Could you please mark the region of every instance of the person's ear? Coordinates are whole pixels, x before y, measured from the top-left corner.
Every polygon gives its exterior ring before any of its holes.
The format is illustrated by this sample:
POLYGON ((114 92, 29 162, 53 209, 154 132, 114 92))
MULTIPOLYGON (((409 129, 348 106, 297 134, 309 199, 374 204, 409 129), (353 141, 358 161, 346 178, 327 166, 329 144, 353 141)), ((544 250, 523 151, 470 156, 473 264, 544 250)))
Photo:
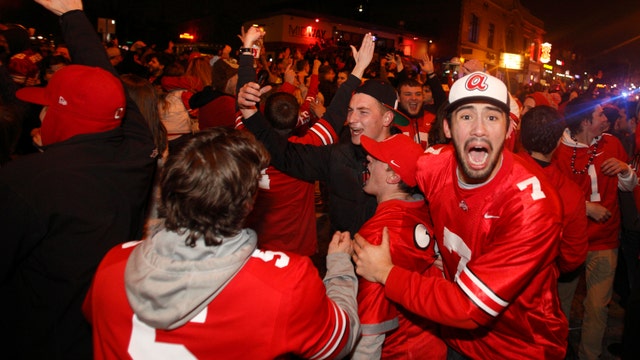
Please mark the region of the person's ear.
POLYGON ((383 116, 383 125, 388 127, 389 125, 390 127, 393 122, 393 121, 395 114, 393 111, 389 110, 388 112, 387 110, 383 116))
POLYGON ((386 182, 389 184, 397 184, 401 182, 401 180, 400 176, 396 173, 392 171, 387 177, 386 182))
POLYGON ((445 118, 443 121, 443 131, 446 138, 451 139, 452 137, 451 131, 449 123, 451 121, 445 118))
POLYGON ((515 121, 511 119, 510 114, 507 114, 507 129, 505 139, 509 139, 517 125, 516 125, 515 121))

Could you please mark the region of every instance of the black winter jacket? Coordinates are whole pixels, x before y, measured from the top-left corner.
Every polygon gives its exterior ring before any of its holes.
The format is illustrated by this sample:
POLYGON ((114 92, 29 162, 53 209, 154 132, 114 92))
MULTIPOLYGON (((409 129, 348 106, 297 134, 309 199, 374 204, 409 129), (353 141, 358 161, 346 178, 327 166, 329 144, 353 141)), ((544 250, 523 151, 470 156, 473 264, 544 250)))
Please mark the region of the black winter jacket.
MULTIPOLYGON (((0 303, 4 313, 0 321, 3 331, 1 351, 6 358, 92 359, 91 327, 81 314, 81 306, 97 266, 107 251, 118 244, 140 237, 156 162, 152 137, 144 119, 134 102, 127 96, 126 114, 121 127, 107 132, 77 135, 67 140, 48 146, 44 152, 21 157, 0 169, 0 225, 2 250, 0 254, 0 303)), ((71 11, 61 17, 63 35, 75 64, 102 67, 117 76, 95 31, 82 11, 71 11)))

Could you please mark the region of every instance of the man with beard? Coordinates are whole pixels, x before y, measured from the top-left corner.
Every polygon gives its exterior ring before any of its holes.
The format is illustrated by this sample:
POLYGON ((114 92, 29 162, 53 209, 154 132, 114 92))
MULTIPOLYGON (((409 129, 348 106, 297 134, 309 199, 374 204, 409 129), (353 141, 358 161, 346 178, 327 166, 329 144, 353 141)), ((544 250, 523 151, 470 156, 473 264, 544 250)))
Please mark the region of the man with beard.
POLYGON ((556 262, 561 225, 561 205, 555 191, 546 181, 542 173, 530 167, 503 147, 509 131, 509 97, 506 86, 499 79, 481 72, 474 72, 456 81, 451 88, 444 133, 453 143, 435 151, 429 151, 418 159, 416 176, 418 185, 429 203, 437 244, 442 257, 445 277, 429 277, 394 265, 389 254, 389 239, 385 232, 381 246, 373 246, 357 234, 354 246, 357 273, 367 279, 385 284, 385 296, 411 311, 443 325, 441 333, 448 345, 451 359, 475 358, 562 359, 566 351, 568 324, 561 311, 556 289, 558 273, 556 262))

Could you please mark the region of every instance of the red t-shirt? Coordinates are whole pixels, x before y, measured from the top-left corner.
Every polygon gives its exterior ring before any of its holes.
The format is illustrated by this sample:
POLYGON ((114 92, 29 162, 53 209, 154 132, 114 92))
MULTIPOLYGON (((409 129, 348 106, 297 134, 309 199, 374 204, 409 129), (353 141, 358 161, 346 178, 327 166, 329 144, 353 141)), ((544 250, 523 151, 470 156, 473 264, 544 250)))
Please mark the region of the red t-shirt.
POLYGON ((83 307, 84 314, 93 325, 94 359, 127 359, 142 355, 149 359, 275 359, 289 353, 312 359, 336 357, 344 347, 349 335, 349 320, 347 314, 326 296, 325 289, 316 269, 310 259, 292 254, 256 250, 247 262, 202 312, 185 325, 170 331, 154 329, 138 320, 128 303, 125 291, 124 277, 125 267, 135 243, 127 243, 111 249, 99 266, 83 307))

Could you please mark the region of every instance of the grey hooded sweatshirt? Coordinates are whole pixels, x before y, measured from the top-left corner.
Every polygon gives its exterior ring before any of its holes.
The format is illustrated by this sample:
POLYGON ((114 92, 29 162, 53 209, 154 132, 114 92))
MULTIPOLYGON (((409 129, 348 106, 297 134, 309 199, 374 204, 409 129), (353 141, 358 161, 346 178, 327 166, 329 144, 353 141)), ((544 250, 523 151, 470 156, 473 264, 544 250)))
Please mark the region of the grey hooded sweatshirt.
MULTIPOLYGON (((174 329, 183 325, 200 313, 224 288, 233 278, 248 260, 256 248, 257 242, 256 233, 250 229, 244 229, 235 236, 223 239, 222 244, 217 246, 204 246, 204 239, 197 240, 197 246, 191 248, 185 244, 186 234, 181 234, 161 229, 136 247, 129 258, 125 270, 126 295, 133 310, 139 319, 148 325, 158 329, 174 329)), ((356 298, 358 283, 349 255, 345 253, 337 253, 327 255, 327 273, 324 279, 327 296, 350 315, 350 336, 348 345, 343 353, 348 353, 353 347, 360 334, 360 325, 357 313, 357 302, 356 298)))

